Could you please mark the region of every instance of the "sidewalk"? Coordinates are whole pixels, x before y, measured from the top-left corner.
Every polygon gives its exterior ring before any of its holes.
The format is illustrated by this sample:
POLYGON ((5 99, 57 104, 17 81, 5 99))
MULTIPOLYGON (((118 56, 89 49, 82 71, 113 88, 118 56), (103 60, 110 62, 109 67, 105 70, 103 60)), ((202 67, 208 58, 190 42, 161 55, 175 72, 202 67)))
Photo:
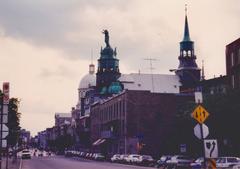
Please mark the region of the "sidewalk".
MULTIPOLYGON (((19 169, 21 159, 17 158, 16 160, 12 160, 14 159, 12 158, 8 160, 8 169, 19 169)), ((6 169, 6 158, 3 158, 2 161, 2 169, 6 169)))

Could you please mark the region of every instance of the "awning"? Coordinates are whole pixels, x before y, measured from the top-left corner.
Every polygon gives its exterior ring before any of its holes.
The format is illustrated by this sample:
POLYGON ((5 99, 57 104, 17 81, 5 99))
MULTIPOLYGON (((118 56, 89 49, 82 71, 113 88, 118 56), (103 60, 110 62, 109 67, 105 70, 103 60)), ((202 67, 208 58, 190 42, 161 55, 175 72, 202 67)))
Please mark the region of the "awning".
POLYGON ((97 144, 103 139, 100 139, 96 140, 93 144, 93 146, 99 145, 97 144))
POLYGON ((105 139, 100 139, 96 140, 93 144, 93 146, 97 146, 105 142, 107 140, 105 139))
POLYGON ((107 139, 103 139, 97 144, 99 145, 105 142, 106 140, 107 139))

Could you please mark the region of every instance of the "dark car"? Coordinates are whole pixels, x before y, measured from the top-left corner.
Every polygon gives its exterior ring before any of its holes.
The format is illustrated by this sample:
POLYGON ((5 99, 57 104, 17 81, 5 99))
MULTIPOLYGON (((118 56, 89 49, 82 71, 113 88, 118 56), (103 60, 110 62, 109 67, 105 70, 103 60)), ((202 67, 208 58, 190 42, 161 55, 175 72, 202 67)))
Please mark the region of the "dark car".
POLYGON ((167 167, 167 161, 171 159, 172 156, 168 155, 163 155, 157 162, 157 168, 163 167, 163 168, 167 167))
POLYGON ((155 162, 155 160, 151 157, 153 156, 147 155, 141 155, 138 160, 137 162, 136 160, 137 164, 145 166, 154 166, 155 162))
POLYGON ((93 159, 94 157, 94 160, 100 161, 104 161, 105 160, 105 156, 100 153, 95 153, 93 159))

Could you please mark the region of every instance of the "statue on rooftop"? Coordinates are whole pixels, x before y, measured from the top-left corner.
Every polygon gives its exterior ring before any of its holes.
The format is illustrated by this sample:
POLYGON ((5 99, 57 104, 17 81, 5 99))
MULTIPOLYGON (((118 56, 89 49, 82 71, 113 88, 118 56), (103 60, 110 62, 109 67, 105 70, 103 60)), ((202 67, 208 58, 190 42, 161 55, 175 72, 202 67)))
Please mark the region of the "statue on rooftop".
POLYGON ((102 32, 105 36, 105 42, 107 47, 110 47, 109 40, 109 34, 108 30, 104 29, 106 30, 103 30, 102 32))

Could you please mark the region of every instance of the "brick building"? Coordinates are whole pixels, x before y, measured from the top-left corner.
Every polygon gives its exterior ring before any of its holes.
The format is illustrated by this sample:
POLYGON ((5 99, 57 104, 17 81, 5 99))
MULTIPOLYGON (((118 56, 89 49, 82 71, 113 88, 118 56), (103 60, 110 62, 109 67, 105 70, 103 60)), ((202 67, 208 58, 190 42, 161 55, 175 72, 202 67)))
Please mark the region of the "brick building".
POLYGON ((177 94, 152 93, 149 91, 132 91, 126 90, 121 93, 103 101, 94 104, 91 108, 91 136, 92 146, 95 151, 99 151, 106 154, 123 153, 140 153, 156 155, 162 153, 170 152, 170 147, 167 147, 168 142, 174 141, 177 145, 178 144, 177 140, 167 140, 168 136, 173 132, 176 121, 177 108, 180 103, 193 98, 190 96, 185 96, 177 94))
POLYGON ((226 46, 226 64, 228 80, 230 85, 233 89, 240 89, 240 38, 238 38, 238 39, 234 41, 226 46))

